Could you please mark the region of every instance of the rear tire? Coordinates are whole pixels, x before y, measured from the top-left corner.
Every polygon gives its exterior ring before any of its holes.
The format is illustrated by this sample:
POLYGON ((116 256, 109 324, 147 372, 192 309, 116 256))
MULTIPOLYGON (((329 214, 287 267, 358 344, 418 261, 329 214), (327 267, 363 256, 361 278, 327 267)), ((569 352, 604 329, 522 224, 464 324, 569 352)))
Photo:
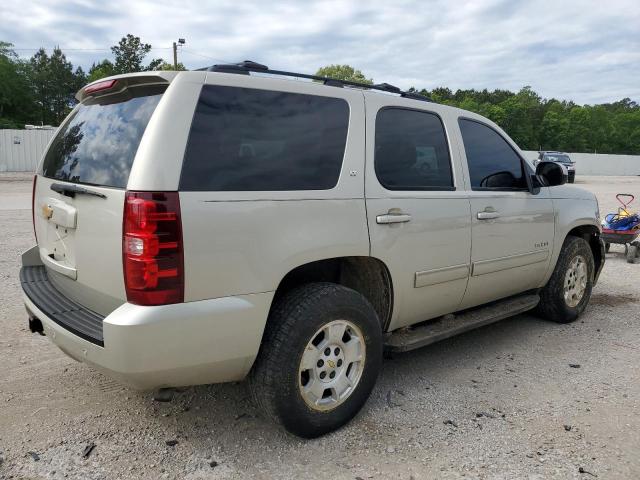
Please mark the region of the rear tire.
POLYGON ((374 386, 382 364, 383 342, 381 325, 374 309, 364 296, 353 290, 333 283, 312 283, 297 288, 286 294, 274 305, 267 324, 259 354, 249 379, 250 388, 255 401, 265 414, 293 434, 306 438, 317 437, 337 429, 352 419, 366 402, 374 386))
POLYGON ((540 293, 541 299, 536 312, 545 319, 559 323, 569 323, 575 321, 585 309, 589 301, 592 291, 595 267, 593 255, 589 245, 583 238, 568 236, 565 240, 554 270, 550 279, 540 293))

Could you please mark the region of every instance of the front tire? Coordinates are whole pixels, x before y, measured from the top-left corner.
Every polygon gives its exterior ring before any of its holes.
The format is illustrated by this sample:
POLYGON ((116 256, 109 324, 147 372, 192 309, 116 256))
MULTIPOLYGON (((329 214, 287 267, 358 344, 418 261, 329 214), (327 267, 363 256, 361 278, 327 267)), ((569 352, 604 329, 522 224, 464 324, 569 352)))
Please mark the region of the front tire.
POLYGON ((540 293, 541 299, 537 309, 538 313, 544 318, 559 323, 569 323, 575 321, 585 309, 589 301, 592 291, 595 269, 593 255, 589 245, 583 238, 568 236, 565 240, 553 273, 547 284, 543 288, 540 293))
POLYGON ((360 293, 340 285, 328 283, 311 283, 293 290, 279 299, 272 309, 259 354, 249 379, 250 388, 255 401, 266 414, 293 434, 307 438, 317 437, 337 429, 353 418, 365 403, 375 384, 382 362, 383 345, 381 324, 373 307, 360 293))

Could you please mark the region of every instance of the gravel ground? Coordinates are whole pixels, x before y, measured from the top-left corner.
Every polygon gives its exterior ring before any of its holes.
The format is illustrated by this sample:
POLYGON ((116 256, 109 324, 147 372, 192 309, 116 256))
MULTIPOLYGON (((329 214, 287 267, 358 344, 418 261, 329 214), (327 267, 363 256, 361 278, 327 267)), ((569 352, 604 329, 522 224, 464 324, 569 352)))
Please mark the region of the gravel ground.
MULTIPOLYGON (((0 478, 72 478, 95 479, 128 478, 315 478, 352 479, 484 478, 499 479, 522 478, 640 478, 640 265, 627 264, 618 245, 613 247, 587 313, 573 325, 554 325, 524 314, 385 362, 379 382, 361 414, 344 429, 316 440, 306 442, 282 432, 260 416, 251 404, 245 384, 199 386, 180 393, 172 403, 155 403, 149 394, 130 390, 66 357, 44 337, 29 334, 18 281, 19 255, 34 242, 30 214, 30 183, 24 176, 0 177, 0 411, 0 478), (96 446, 83 457, 88 445, 96 446)), ((579 177, 578 183, 598 194, 603 213, 615 208, 615 192, 640 193, 640 177, 579 177)))

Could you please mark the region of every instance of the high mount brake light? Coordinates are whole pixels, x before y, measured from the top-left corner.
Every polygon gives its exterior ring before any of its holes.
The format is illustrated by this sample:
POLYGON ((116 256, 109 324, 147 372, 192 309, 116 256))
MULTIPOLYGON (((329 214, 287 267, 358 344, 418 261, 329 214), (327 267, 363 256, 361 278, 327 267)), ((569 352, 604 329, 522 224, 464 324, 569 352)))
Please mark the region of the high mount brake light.
POLYGON ((183 302, 184 298, 184 276, 182 236, 179 199, 178 192, 135 192, 127 191, 125 199, 123 229, 123 260, 125 287, 128 302, 141 305, 160 305, 183 302))
POLYGON ((107 80, 96 83, 88 86, 84 88, 84 93, 87 94, 95 93, 101 91, 111 89, 117 84, 117 80, 107 80))

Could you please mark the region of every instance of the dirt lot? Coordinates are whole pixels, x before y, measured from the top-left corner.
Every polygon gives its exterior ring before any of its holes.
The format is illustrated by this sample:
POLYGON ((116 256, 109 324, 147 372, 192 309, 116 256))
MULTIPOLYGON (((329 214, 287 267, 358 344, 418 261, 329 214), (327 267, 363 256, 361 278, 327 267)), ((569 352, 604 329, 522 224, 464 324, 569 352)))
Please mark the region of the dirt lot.
MULTIPOLYGON (((44 337, 29 334, 18 281, 19 254, 34 243, 30 214, 30 182, 0 178, 0 451, 0 478, 330 478, 334 479, 509 478, 640 478, 640 264, 626 264, 619 247, 614 246, 586 314, 576 323, 562 327, 524 314, 386 362, 380 380, 362 414, 340 431, 317 440, 303 441, 282 432, 260 417, 251 404, 245 384, 202 386, 187 390, 170 403, 154 403, 149 394, 129 390, 65 356, 44 337), (96 447, 84 458, 85 448, 93 443, 96 447)), ((580 185, 598 194, 603 213, 615 207, 615 192, 640 193, 639 177, 578 178, 580 185)))

